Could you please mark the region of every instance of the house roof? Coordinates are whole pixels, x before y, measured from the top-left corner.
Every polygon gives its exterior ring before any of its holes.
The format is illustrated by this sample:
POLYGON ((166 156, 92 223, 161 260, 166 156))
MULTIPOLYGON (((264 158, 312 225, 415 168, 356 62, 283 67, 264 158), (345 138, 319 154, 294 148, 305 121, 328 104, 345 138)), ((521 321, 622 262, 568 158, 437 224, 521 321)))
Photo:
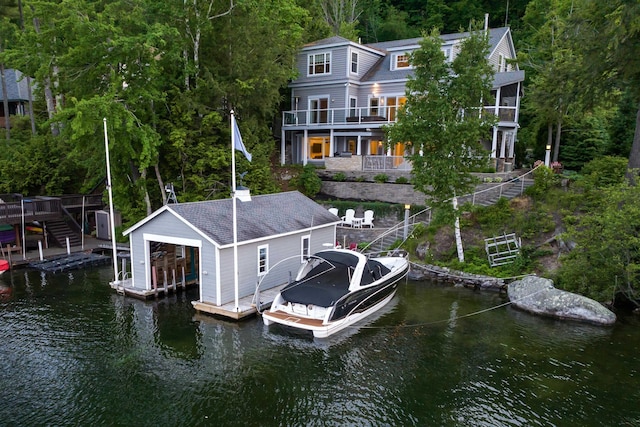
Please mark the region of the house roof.
MULTIPOLYGON (((363 82, 374 82, 400 80, 405 80, 413 73, 412 68, 391 70, 392 55, 388 54, 383 57, 365 74, 361 80, 363 82)), ((405 51, 417 49, 422 38, 407 39, 376 43, 365 45, 371 48, 382 50, 388 53, 393 51, 404 53, 403 49, 407 49, 405 51)), ((500 42, 505 36, 510 29, 507 27, 489 29, 489 50, 491 55, 494 52, 500 42)), ((460 33, 446 34, 440 36, 444 45, 450 44, 456 41, 470 36, 471 32, 464 32, 460 33)), ((494 82, 494 87, 500 86, 494 82)))
MULTIPOLYGON (((29 101, 27 80, 19 70, 11 69, 5 69, 4 74, 7 88, 8 102, 29 101)), ((0 99, 1 101, 4 97, 1 83, 0 86, 0 99)))
MULTIPOLYGON (((339 219, 325 208, 297 191, 254 196, 247 203, 236 199, 237 219, 237 241, 241 242, 254 240, 337 223, 339 219)), ((232 199, 223 199, 219 200, 171 204, 166 205, 155 213, 139 222, 122 234, 126 235, 153 219, 161 212, 168 211, 185 221, 211 240, 222 246, 233 244, 233 213, 232 199)))

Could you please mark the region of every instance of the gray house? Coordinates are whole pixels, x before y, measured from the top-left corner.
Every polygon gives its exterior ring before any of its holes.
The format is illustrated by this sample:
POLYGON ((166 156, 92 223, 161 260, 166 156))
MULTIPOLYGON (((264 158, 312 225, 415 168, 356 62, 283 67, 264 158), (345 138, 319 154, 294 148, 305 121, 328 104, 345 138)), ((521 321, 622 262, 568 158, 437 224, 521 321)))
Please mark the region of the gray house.
MULTIPOLYGON (((283 112, 281 134, 281 163, 324 163, 327 169, 348 170, 411 169, 404 158, 406 145, 400 143, 389 149, 385 148, 385 137, 382 127, 396 122, 397 112, 406 102, 406 84, 413 71, 409 60, 410 54, 419 48, 420 38, 416 38, 369 44, 358 43, 335 36, 308 44, 302 48, 297 57, 298 77, 289 84, 291 91, 291 110, 283 112)), ((492 92, 495 98, 484 108, 499 119, 489 140, 482 142, 489 152, 497 171, 508 169, 513 165, 519 118, 520 101, 523 91, 524 72, 518 69, 514 44, 509 27, 487 29, 490 47, 488 60, 495 70, 492 92)), ((459 53, 461 43, 471 33, 442 34, 442 51, 449 62, 459 53)))
POLYGON ((28 79, 19 70, 11 69, 4 69, 4 78, 7 91, 6 98, 7 96, 9 111, 7 112, 4 111, 4 100, 5 96, 2 85, 0 83, 0 126, 5 128, 5 120, 12 115, 23 115, 27 114, 29 106, 29 98, 28 79))
POLYGON ((239 196, 236 200, 237 244, 234 245, 233 220, 233 199, 171 204, 166 205, 124 232, 130 238, 131 279, 127 287, 148 292, 167 283, 197 283, 199 287, 199 300, 193 303, 197 310, 239 319, 256 311, 250 302, 259 282, 261 292, 276 288, 288 281, 290 273, 295 275, 304 257, 333 245, 336 241, 336 226, 341 220, 323 207, 299 192, 295 191, 250 197, 239 196), (237 251, 237 264, 238 278, 234 281, 234 246, 237 251))

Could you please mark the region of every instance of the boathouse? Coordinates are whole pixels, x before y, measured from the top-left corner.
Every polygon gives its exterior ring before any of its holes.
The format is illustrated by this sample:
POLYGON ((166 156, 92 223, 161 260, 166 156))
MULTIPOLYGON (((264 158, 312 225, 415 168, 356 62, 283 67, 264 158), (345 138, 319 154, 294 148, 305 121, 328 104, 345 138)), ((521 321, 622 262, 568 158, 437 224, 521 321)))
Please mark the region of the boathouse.
POLYGON ((130 237, 131 279, 125 287, 150 292, 168 282, 197 283, 199 287, 199 299, 193 303, 196 310, 238 319, 255 312, 253 297, 259 283, 261 292, 277 289, 295 275, 304 257, 333 245, 336 240, 336 226, 341 220, 323 207, 297 191, 236 198, 236 219, 237 229, 235 243, 233 229, 233 199, 167 204, 122 233, 130 237), (237 259, 238 280, 234 280, 234 259, 237 259))

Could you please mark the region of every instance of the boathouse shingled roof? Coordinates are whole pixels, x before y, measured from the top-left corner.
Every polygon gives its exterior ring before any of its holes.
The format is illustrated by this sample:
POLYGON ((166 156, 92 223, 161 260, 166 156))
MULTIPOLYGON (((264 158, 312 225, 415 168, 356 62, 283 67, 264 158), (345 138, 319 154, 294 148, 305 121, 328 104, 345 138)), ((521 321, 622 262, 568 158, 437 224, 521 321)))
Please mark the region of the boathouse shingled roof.
MULTIPOLYGON (((237 199, 237 238, 238 242, 260 239, 325 225, 338 223, 339 219, 325 208, 297 191, 252 196, 251 201, 243 202, 237 199)), ((233 235, 232 198, 219 200, 169 204, 160 209, 172 212, 197 229, 203 234, 221 246, 233 244, 233 235)), ((152 215, 124 232, 126 234, 154 217, 152 215)))

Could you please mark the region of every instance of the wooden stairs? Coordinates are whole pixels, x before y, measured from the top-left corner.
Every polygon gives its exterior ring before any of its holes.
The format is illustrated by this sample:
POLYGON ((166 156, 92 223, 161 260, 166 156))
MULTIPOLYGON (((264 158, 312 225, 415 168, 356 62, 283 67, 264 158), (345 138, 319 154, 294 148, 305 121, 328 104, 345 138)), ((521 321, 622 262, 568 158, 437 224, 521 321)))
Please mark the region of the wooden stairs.
POLYGON ((64 220, 50 220, 46 222, 46 227, 49 237, 55 240, 56 244, 62 247, 66 247, 66 239, 69 238, 69 243, 71 247, 76 246, 81 246, 82 244, 81 238, 78 233, 74 232, 64 220))

